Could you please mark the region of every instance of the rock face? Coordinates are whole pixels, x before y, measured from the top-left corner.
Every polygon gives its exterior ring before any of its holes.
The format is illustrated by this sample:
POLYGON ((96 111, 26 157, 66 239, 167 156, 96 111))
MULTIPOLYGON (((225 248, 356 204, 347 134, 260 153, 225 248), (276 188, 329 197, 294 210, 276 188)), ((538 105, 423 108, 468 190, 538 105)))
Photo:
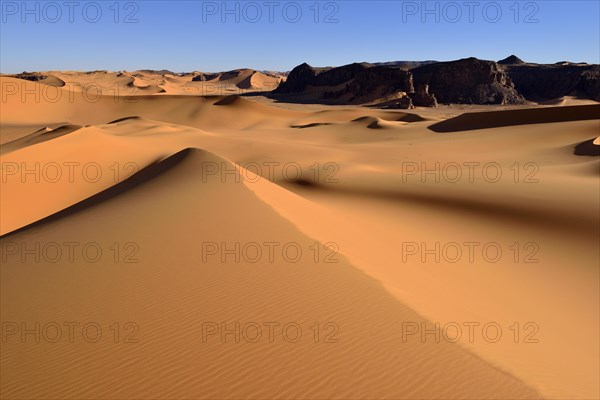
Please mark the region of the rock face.
POLYGON ((561 63, 557 64, 531 64, 507 66, 508 74, 514 83, 516 88, 527 100, 542 101, 570 95, 600 101, 600 65, 561 63))
POLYGON ((410 109, 414 108, 414 106, 411 97, 406 96, 395 99, 386 101, 375 105, 377 108, 388 109, 410 109))
POLYGON ((221 76, 221 74, 217 73, 200 73, 193 76, 192 81, 209 81, 217 78, 221 76))
POLYGON ((306 63, 303 63, 292 70, 289 74, 285 83, 282 84, 274 91, 278 93, 286 93, 286 94, 303 92, 309 85, 314 85, 317 74, 328 69, 324 68, 316 68, 311 66, 306 63))
POLYGON ((58 87, 62 87, 66 84, 64 81, 53 75, 47 75, 39 73, 32 73, 24 72, 20 74, 12 75, 14 77, 20 79, 36 82, 50 86, 58 87))
POLYGON ((19 74, 15 75, 15 78, 17 78, 35 82, 38 82, 47 79, 48 77, 49 76, 40 74, 34 73, 27 73, 26 72, 19 74))
POLYGON ((423 65, 434 64, 440 61, 428 60, 425 61, 396 61, 386 62, 374 63, 371 65, 380 66, 391 66, 398 67, 402 69, 409 70, 423 65))
POLYGON ((492 61, 486 61, 473 58, 469 58, 456 61, 444 62, 422 66, 411 70, 415 85, 428 85, 431 93, 442 103, 483 104, 519 104, 524 102, 524 98, 515 89, 514 85, 503 67, 492 61))
POLYGON ((580 95, 582 97, 594 100, 600 102, 600 67, 596 67, 593 69, 584 71, 581 75, 581 79, 576 88, 580 95))
POLYGON ((305 63, 291 70, 286 81, 274 91, 279 94, 303 94, 318 99, 341 103, 354 104, 366 103, 386 98, 395 97, 399 98, 404 97, 406 93, 413 92, 412 73, 397 67, 377 66, 356 63, 336 68, 314 68, 305 63))
POLYGON ((411 97, 415 106, 430 107, 436 107, 438 103, 436 97, 429 93, 429 86, 426 84, 418 84, 414 86, 416 88, 415 92, 410 94, 411 97))
POLYGON ((545 65, 525 63, 515 55, 498 62, 470 58, 448 62, 426 62, 410 70, 393 63, 373 64, 357 63, 335 68, 315 68, 305 63, 298 66, 291 71, 286 82, 282 83, 273 93, 298 95, 305 101, 319 101, 341 104, 361 104, 378 102, 400 108, 416 106, 435 107, 438 103, 477 104, 521 104, 527 100, 542 101, 569 95, 600 101, 600 65, 564 63, 545 65))

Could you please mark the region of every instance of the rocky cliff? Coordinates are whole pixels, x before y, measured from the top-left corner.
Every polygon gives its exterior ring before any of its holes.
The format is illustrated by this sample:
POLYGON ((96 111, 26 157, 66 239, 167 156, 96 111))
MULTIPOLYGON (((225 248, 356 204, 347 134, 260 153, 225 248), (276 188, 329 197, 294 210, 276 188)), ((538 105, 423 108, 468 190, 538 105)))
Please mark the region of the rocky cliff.
POLYGON ((498 64, 505 65, 513 65, 524 64, 525 62, 521 59, 518 57, 514 55, 512 55, 508 57, 499 61, 498 60, 498 64))
POLYGON ((334 103, 359 104, 392 98, 401 98, 414 91, 412 80, 412 74, 408 71, 395 67, 379 66, 363 63, 357 63, 335 68, 314 68, 305 63, 298 66, 291 71, 286 81, 274 91, 278 94, 301 94, 314 99, 323 100, 334 103))
POLYGON ((468 58, 450 62, 443 62, 422 66, 411 70, 415 85, 429 85, 429 91, 442 103, 487 104, 516 104, 523 103, 524 99, 516 90, 513 83, 507 74, 505 68, 492 61, 481 60, 474 58, 468 58))
POLYGON ((470 58, 447 62, 426 62, 410 70, 391 63, 376 64, 357 63, 335 68, 315 68, 305 63, 293 69, 286 80, 274 93, 303 96, 303 100, 345 104, 360 104, 380 102, 386 105, 401 108, 416 106, 435 107, 437 103, 474 104, 521 104, 527 100, 542 101, 567 96, 573 96, 600 101, 600 66, 564 62, 548 65, 526 63, 514 55, 498 62, 470 58))
POLYGON ((451 62, 432 63, 415 68, 410 71, 391 65, 353 64, 335 68, 318 69, 303 63, 291 71, 286 82, 275 91, 276 94, 302 94, 307 97, 341 103, 356 104, 399 99, 407 96, 412 100, 398 103, 402 105, 436 106, 438 101, 442 103, 495 104, 523 103, 524 99, 517 92, 503 67, 491 61, 483 61, 472 58, 451 62))
POLYGON ((536 101, 541 101, 568 96, 573 96, 600 101, 600 65, 562 63, 556 64, 524 64, 506 66, 508 74, 514 83, 515 87, 527 100, 536 101))

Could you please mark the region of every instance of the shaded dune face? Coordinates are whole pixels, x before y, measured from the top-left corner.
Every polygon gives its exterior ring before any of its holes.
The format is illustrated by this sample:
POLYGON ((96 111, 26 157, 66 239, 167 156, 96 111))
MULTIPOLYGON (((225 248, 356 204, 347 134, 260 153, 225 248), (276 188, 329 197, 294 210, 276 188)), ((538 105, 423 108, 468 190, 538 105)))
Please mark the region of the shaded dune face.
POLYGON ((596 156, 600 155, 600 143, 599 145, 600 140, 597 138, 593 139, 590 139, 586 141, 580 143, 575 146, 574 150, 574 154, 578 155, 591 156, 596 156))
POLYGON ((470 130, 496 128, 498 127, 519 125, 589 120, 596 120, 600 114, 600 105, 594 104, 595 105, 575 106, 568 106, 557 108, 550 108, 528 109, 504 111, 497 111, 473 113, 466 113, 456 117, 434 124, 429 128, 435 132, 453 132, 470 130))
MULTIPOLYGON (((2 97, 0 151, 2 158, 0 303, 4 337, 0 357, 2 398, 437 398, 449 399, 598 398, 598 221, 600 217, 598 193, 598 105, 567 97, 560 105, 499 107, 443 106, 405 111, 364 107, 282 103, 264 96, 247 96, 229 92, 207 96, 173 95, 168 93, 118 97, 106 95, 93 102, 65 95, 57 101, 23 101, 19 92, 2 97), (482 327, 493 323, 503 331, 497 342, 485 338, 482 327), (458 261, 440 250, 454 242, 464 251, 458 261), (483 245, 501 249, 503 255, 492 262, 483 245), (22 331, 40 325, 40 341, 22 331), (463 243, 478 242, 472 261, 463 243), (72 341, 65 323, 76 323, 72 341), (466 323, 477 323, 472 341, 466 323), (71 259, 65 243, 77 243, 71 259), (451 328, 459 325, 463 330, 459 341, 451 328), (61 327, 62 336, 54 341, 55 323, 61 327)), ((119 84, 167 86, 186 78, 162 71, 166 84, 153 80, 157 73, 140 71, 130 77, 97 72, 87 76, 108 85, 115 78, 119 84)), ((18 83, 17 90, 42 90, 44 83, 2 76, 0 83, 18 83)), ((246 87, 261 75, 242 70, 224 78, 246 87)), ((73 79, 57 73, 67 94, 73 79)))

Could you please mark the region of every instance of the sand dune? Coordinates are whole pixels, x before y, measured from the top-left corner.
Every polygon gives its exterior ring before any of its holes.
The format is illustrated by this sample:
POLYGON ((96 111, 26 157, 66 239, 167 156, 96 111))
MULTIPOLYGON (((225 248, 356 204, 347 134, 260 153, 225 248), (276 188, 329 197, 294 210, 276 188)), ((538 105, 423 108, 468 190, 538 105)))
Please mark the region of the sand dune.
POLYGON ((406 124, 406 122, 398 121, 392 121, 381 119, 383 118, 366 116, 365 117, 361 117, 352 121, 352 122, 366 125, 367 128, 372 129, 380 129, 395 128, 400 127, 406 124))
POLYGON ((237 84, 238 87, 245 89, 255 89, 265 91, 270 91, 275 89, 280 84, 281 79, 277 77, 265 75, 266 74, 254 71, 251 75, 247 77, 242 81, 237 84))
POLYGON ((486 398, 598 398, 600 369, 597 362, 599 329, 599 210, 598 105, 577 104, 501 107, 444 106, 407 112, 368 107, 285 104, 263 96, 241 96, 236 85, 258 88, 264 77, 251 69, 204 81, 157 71, 70 73, 52 74, 66 83, 62 88, 12 77, 1 77, 0 149, 3 169, 0 197, 2 262, 0 285, 2 323, 14 324, 96 323, 104 333, 96 344, 82 339, 80 330, 70 343, 66 331, 57 343, 11 334, 1 346, 1 398, 486 398), (265 256, 264 242, 298 246, 304 255, 294 263, 277 251, 275 260, 206 254, 207 246, 258 244, 265 256), (165 93, 128 96, 107 92, 92 101, 73 88, 86 81, 104 87, 164 88, 165 93), (39 261, 14 249, 78 242, 75 260, 56 260, 42 252, 39 261), (452 261, 444 254, 407 253, 407 245, 433 249, 459 243, 465 257, 452 261), (304 335, 295 342, 277 332, 270 342, 265 323, 300 326, 304 335), (504 335, 496 342, 482 339, 481 326, 492 323, 500 326, 504 335), (440 327, 455 323, 464 327, 462 341, 448 341, 440 327), (84 243, 102 249, 102 258, 94 263, 80 253, 84 243), (478 250, 489 243, 501 248, 503 257, 493 262, 478 250), (234 333, 221 337, 222 324, 249 328, 236 343, 234 333), (420 328, 424 322, 431 329, 428 336, 406 335, 406 323, 420 328), (220 81, 225 94, 196 95, 220 81), (478 243, 474 261, 467 260, 464 243, 478 243), (479 323, 474 341, 469 341, 464 323, 479 323), (255 343, 245 336, 259 324, 263 336, 255 343), (120 336, 114 341, 114 323, 120 336))
MULTIPOLYGON (((73 236, 96 241, 133 240, 140 244, 140 265, 113 264, 97 269, 78 265, 36 265, 36 278, 23 281, 22 269, 15 265, 2 269, 3 281, 8 277, 26 291, 44 283, 50 272, 57 287, 73 279, 94 280, 95 290, 68 294, 75 307, 66 313, 56 308, 37 317, 46 322, 71 317, 108 323, 101 315, 119 321, 137 321, 140 342, 134 345, 106 344, 101 346, 42 344, 33 347, 14 342, 2 354, 4 374, 3 396, 91 397, 100 395, 109 397, 192 396, 200 392, 203 397, 286 397, 292 394, 302 397, 358 397, 399 395, 488 397, 500 394, 514 398, 535 398, 538 394, 510 376, 490 366, 455 345, 424 344, 416 347, 403 346, 397 332, 399 319, 421 321, 420 317, 391 298, 377 283, 358 272, 342 259, 331 265, 315 264, 310 261, 288 265, 261 263, 246 266, 233 263, 202 263, 200 254, 188 250, 204 240, 270 240, 276 235, 277 239, 309 246, 313 242, 253 195, 242 183, 223 183, 219 179, 203 180, 198 171, 208 162, 225 161, 205 151, 184 150, 159 163, 153 178, 116 196, 36 228, 34 237, 26 230, 10 239, 29 242, 49 237, 61 241, 73 236), (335 321, 340 326, 339 343, 316 343, 311 339, 293 344, 278 340, 273 343, 222 343, 217 336, 209 343, 202 343, 202 321, 222 321, 225 312, 229 327, 239 322, 285 320, 307 327, 315 321, 335 321), (161 251, 164 236, 187 234, 171 246, 172 254, 161 251), (38 377, 22 373, 41 357, 45 364, 38 377), (169 218, 147 221, 147 213, 160 214, 169 209, 169 218), (430 365, 421 363, 424 356, 440 359, 430 365), (126 384, 116 386, 110 377, 119 376, 126 384), (384 316, 388 311, 397 317, 392 321, 384 316), (67 364, 74 366, 67 371, 56 367, 67 364), (249 373, 249 368, 261 370, 260 375, 249 373), (137 212, 129 212, 131 203, 136 204, 137 212), (415 373, 428 378, 414 381, 415 373), (216 213, 217 208, 228 210, 227 214, 216 213), (211 231, 200 228, 210 224, 211 231), (233 229, 244 225, 248 230, 233 229), (94 225, 94 232, 84 227, 94 225), (136 363, 135 373, 129 366, 136 363)), ((3 306, 3 316, 9 321, 33 310, 47 309, 57 297, 49 290, 16 307, 3 306)), ((20 293, 3 287, 2 298, 14 298, 20 293)))

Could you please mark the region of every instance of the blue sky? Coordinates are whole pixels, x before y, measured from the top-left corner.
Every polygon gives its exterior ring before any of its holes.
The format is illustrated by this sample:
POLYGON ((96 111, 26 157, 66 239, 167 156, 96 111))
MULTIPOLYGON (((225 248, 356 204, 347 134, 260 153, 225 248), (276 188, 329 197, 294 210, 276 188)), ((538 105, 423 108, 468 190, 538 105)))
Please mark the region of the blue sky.
POLYGON ((96 70, 168 69, 175 71, 219 71, 245 67, 258 69, 289 70, 303 62, 318 66, 341 65, 357 61, 428 60, 449 60, 473 56, 484 59, 498 60, 514 53, 526 61, 549 63, 565 60, 600 63, 600 1, 411 1, 227 1, 67 1, 1 1, 0 71, 4 73, 47 70, 96 70))

